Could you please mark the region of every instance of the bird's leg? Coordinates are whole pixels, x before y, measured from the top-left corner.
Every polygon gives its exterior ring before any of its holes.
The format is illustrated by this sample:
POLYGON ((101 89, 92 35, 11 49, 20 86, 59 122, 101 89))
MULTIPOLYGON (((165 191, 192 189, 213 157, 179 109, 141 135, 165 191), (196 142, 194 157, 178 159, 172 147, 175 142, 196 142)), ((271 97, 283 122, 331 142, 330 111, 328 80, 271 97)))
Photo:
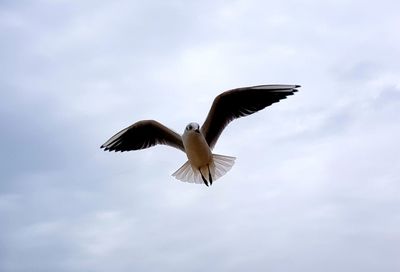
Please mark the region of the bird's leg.
POLYGON ((199 171, 201 175, 202 179, 204 183, 207 187, 209 186, 208 182, 203 175, 199 167, 199 171))
POLYGON ((211 186, 213 182, 212 177, 210 170, 209 165, 207 165, 209 174, 209 180, 211 186))

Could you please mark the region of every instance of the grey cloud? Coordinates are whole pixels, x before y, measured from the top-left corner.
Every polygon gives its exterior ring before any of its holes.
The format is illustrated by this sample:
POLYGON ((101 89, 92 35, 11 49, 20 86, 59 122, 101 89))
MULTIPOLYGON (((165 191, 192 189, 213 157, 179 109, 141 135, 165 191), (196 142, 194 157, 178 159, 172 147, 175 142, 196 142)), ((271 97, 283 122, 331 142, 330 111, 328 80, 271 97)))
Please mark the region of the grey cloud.
POLYGON ((253 1, 187 3, 181 0, 166 3, 130 1, 70 3, 66 1, 17 2, 3 1, 1 5, 0 36, 2 106, 0 112, 2 150, 0 157, 2 175, 0 189, 0 271, 157 271, 244 271, 357 271, 398 271, 398 173, 398 80, 396 25, 398 19, 395 2, 365 3, 340 1, 334 4, 311 1, 267 4, 253 1), (224 89, 260 83, 298 83, 304 85, 295 96, 255 115, 235 121, 225 130, 215 152, 239 157, 234 168, 211 188, 180 183, 169 175, 185 162, 184 153, 165 147, 156 147, 144 151, 119 154, 102 152, 98 147, 116 131, 140 119, 157 119, 179 132, 187 122, 204 120, 213 98, 224 89))

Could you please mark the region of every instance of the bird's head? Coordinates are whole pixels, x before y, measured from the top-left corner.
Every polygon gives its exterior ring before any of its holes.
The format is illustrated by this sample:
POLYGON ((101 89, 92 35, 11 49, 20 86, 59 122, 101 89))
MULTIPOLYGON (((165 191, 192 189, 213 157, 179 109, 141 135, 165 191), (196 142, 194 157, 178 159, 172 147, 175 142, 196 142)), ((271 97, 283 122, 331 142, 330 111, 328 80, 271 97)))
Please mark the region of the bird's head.
POLYGON ((193 122, 191 123, 190 123, 186 126, 185 133, 191 132, 192 131, 198 133, 200 133, 200 127, 198 123, 193 122))

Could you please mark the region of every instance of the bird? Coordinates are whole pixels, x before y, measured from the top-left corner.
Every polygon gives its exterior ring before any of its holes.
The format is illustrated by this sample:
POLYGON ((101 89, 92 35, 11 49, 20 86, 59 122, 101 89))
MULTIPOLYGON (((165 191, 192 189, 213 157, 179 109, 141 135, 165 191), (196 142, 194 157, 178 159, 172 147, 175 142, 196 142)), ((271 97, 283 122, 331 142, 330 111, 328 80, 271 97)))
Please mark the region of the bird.
POLYGON ((209 186, 215 181, 227 173, 233 166, 236 158, 231 156, 215 154, 212 151, 218 140, 221 134, 228 124, 235 119, 250 115, 294 94, 302 86, 298 85, 274 84, 276 85, 259 85, 232 89, 221 93, 214 100, 207 116, 202 126, 195 122, 191 122, 186 126, 182 135, 181 135, 155 120, 141 120, 123 129, 117 133, 108 140, 100 147, 106 151, 114 151, 119 152, 145 149, 157 145, 167 145, 183 151, 186 155, 188 160, 176 171, 171 175, 181 181, 209 186))

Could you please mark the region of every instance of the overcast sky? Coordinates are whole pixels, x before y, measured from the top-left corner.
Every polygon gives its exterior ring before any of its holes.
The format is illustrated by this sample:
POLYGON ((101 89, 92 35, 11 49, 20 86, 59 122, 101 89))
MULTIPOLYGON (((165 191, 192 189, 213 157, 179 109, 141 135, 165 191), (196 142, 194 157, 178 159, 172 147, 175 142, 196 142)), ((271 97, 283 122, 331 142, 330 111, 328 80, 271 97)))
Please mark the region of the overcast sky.
POLYGON ((62 1, 4 1, 0 1, 0 143, 0 271, 69 271, 261 271, 377 271, 400 272, 400 34, 400 2, 396 0, 366 1, 321 1, 317 0, 265 1, 260 0, 212 1, 62 1), (227 127, 215 148, 216 153, 238 157, 234 168, 210 187, 179 182, 170 175, 186 161, 184 153, 170 147, 160 146, 138 152, 112 153, 101 151, 98 147, 119 130, 141 119, 156 119, 180 133, 189 122, 203 122, 215 96, 224 90, 245 86, 271 83, 302 84, 299 93, 261 112, 235 121, 227 127))

